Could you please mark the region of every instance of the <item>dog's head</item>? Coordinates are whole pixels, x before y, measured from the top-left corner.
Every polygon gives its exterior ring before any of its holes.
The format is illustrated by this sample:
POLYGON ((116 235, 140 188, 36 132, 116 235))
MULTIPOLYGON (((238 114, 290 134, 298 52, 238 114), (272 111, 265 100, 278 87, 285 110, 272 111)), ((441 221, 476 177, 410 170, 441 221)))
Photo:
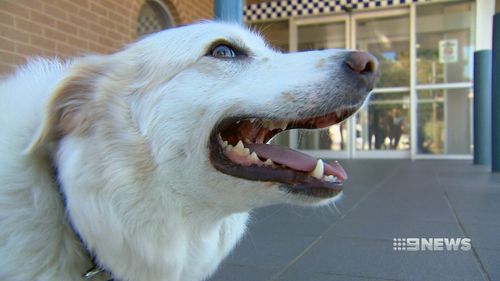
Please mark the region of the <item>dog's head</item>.
POLYGON ((377 65, 373 56, 363 52, 340 50, 329 50, 284 54, 273 50, 256 34, 235 25, 208 22, 164 31, 147 37, 112 55, 91 57, 75 62, 67 78, 61 82, 50 103, 49 111, 29 149, 33 150, 50 140, 60 140, 59 162, 66 161, 65 166, 76 164, 78 172, 62 174, 62 181, 77 181, 83 173, 91 173, 98 185, 90 188, 100 188, 119 193, 138 192, 155 194, 160 197, 164 194, 174 194, 210 204, 242 209, 282 202, 307 203, 320 203, 328 201, 339 193, 346 174, 338 162, 328 164, 296 151, 267 143, 275 135, 285 130, 300 128, 313 129, 326 127, 341 122, 358 110, 373 87, 377 65))

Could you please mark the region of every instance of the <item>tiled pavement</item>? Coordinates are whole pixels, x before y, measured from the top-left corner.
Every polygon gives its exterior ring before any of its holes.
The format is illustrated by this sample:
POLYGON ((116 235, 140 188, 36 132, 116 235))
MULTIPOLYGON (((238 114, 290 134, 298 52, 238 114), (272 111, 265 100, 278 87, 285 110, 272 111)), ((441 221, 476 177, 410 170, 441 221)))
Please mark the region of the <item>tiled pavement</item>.
POLYGON ((485 167, 472 166, 471 161, 417 160, 343 160, 342 164, 351 176, 346 184, 343 198, 334 206, 314 209, 284 205, 273 206, 255 210, 246 237, 225 261, 210 281, 364 281, 370 280, 441 281, 500 281, 500 175, 489 173, 485 167), (393 238, 405 238, 471 238, 472 251, 393 251, 393 238))

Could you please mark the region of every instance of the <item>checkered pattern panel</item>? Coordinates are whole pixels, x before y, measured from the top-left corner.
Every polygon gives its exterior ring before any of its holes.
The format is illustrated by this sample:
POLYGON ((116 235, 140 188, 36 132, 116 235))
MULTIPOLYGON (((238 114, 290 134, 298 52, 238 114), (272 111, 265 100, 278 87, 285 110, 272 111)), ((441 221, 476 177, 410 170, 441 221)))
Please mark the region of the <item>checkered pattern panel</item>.
POLYGON ((137 32, 139 35, 143 35, 159 31, 163 29, 164 25, 162 21, 156 17, 152 16, 140 16, 138 20, 137 27, 137 32))
POLYGON ((407 5, 413 2, 428 2, 432 0, 273 0, 275 1, 246 5, 244 12, 244 19, 247 21, 254 21, 272 19, 279 19, 291 17, 314 15, 333 13, 349 10, 359 10, 372 8, 398 6, 403 5, 407 5))

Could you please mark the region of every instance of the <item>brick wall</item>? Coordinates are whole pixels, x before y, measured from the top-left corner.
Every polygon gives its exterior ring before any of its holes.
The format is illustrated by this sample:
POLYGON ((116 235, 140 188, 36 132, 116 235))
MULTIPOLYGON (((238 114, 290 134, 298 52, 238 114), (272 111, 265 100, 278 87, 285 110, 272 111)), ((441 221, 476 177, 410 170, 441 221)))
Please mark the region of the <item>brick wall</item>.
MULTIPOLYGON (((136 22, 141 7, 145 0, 0 0, 0 76, 13 72, 16 66, 25 62, 27 58, 34 56, 52 56, 67 57, 87 53, 110 53, 127 43, 136 39, 136 22)), ((168 7, 177 25, 213 18, 213 0, 163 0, 164 4, 168 7)))

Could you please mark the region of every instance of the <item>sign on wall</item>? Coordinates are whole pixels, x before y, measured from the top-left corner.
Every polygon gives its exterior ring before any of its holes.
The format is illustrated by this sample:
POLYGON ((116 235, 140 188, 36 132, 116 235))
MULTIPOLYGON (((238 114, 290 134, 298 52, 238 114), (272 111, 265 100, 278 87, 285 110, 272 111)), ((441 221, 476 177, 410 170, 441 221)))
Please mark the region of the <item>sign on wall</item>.
POLYGON ((439 43, 439 62, 444 64, 449 63, 454 63, 458 62, 458 48, 459 48, 457 39, 447 39, 445 40, 440 40, 439 43))

